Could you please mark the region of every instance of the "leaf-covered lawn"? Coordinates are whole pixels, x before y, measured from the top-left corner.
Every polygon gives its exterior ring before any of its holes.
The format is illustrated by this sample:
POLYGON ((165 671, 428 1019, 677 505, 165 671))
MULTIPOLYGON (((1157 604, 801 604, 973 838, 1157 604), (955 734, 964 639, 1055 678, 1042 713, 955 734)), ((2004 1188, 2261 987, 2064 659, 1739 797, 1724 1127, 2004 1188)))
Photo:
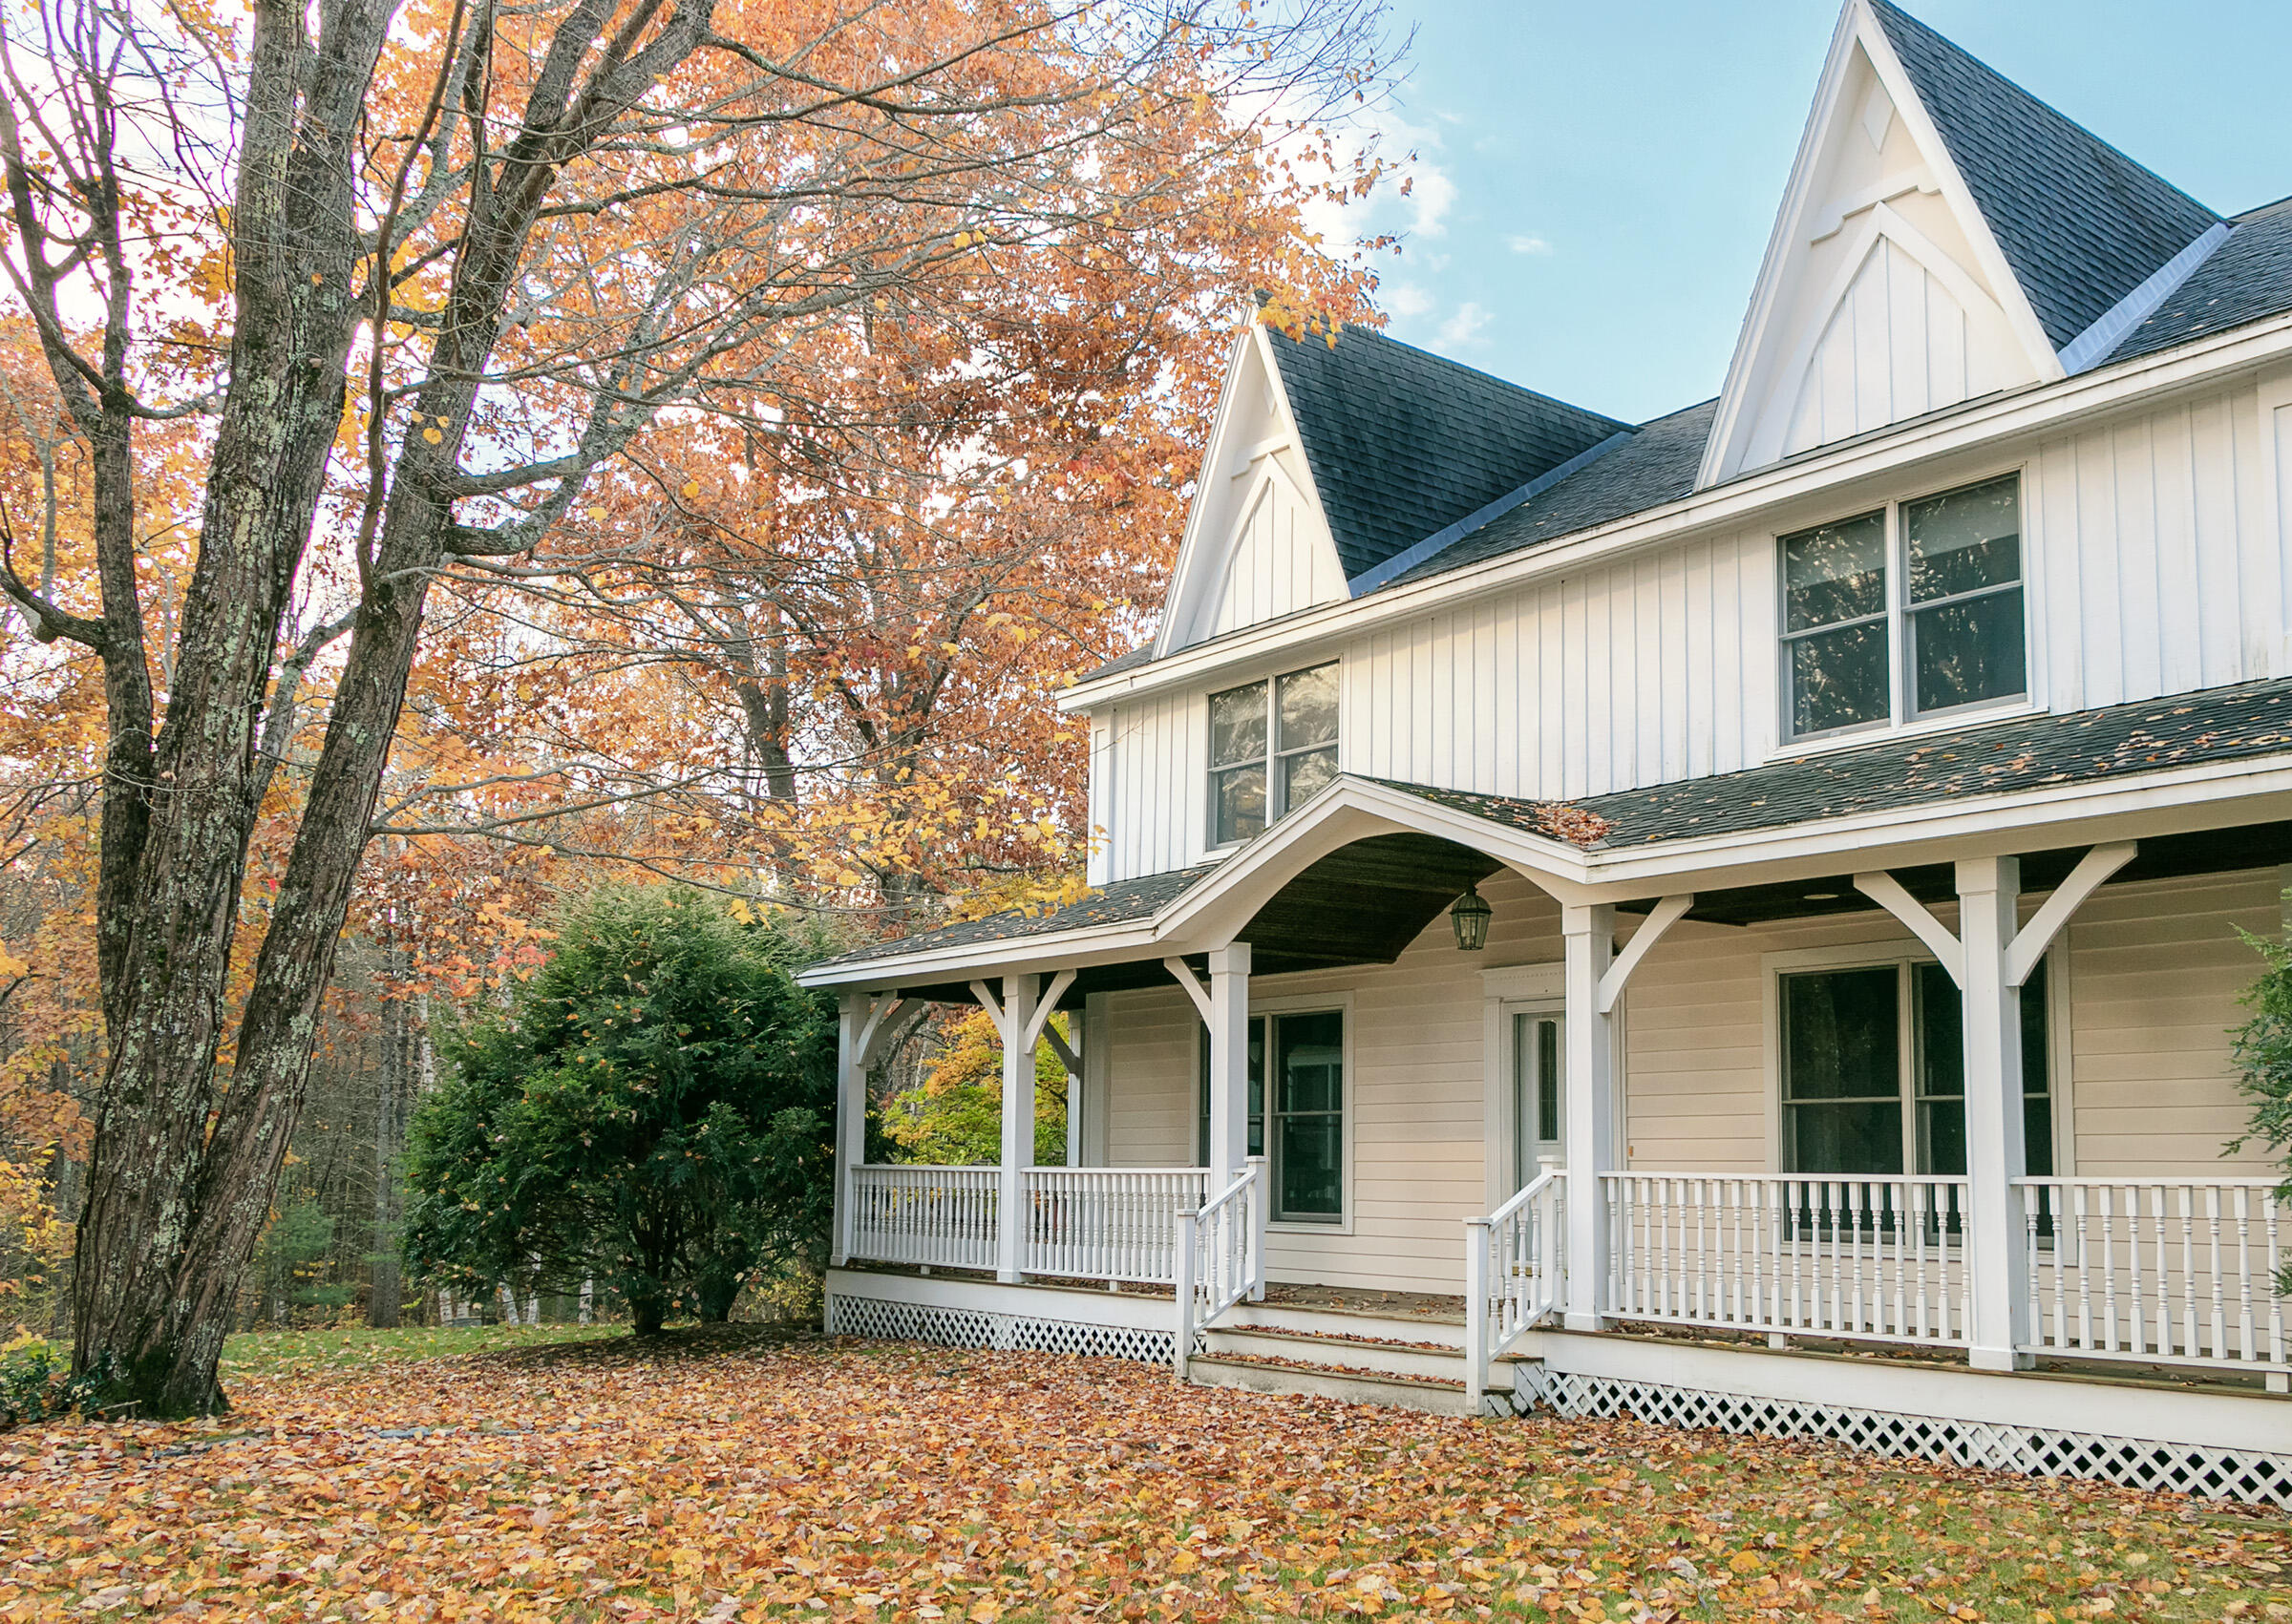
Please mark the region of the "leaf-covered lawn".
POLYGON ((55 1425, 0 1436, 0 1617, 543 1618, 560 1619, 1332 1617, 2106 1619, 2292 1619, 2292 1529, 2281 1516, 2196 1502, 1874 1460, 1835 1449, 1681 1433, 1630 1424, 1475 1423, 1174 1386, 1164 1372, 1121 1362, 692 1334, 645 1347, 625 1337, 415 1360, 235 1355, 237 1412, 214 1424, 160 1426, 55 1425))

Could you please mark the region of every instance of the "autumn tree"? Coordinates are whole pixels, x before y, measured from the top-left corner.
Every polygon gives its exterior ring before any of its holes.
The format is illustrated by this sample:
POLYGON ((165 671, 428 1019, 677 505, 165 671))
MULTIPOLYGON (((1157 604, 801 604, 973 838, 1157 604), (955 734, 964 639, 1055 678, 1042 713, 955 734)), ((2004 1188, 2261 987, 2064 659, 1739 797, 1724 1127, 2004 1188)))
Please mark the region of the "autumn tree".
POLYGON ((41 642, 75 643, 96 661, 103 695, 101 822, 93 935, 105 1050, 74 1267, 74 1365, 124 1370, 119 1398, 159 1414, 212 1408, 229 1305, 262 1224, 308 1077, 320 1003, 368 843, 435 580, 470 567, 555 579, 580 571, 579 532, 647 482, 631 451, 657 426, 753 411, 784 389, 778 342, 916 290, 983 243, 1036 243, 1089 230, 1264 136, 1245 118, 1165 140, 1174 115, 1214 106, 1326 105, 1363 78, 1366 4, 1309 6, 1286 20, 1222 0, 929 0, 894 9, 859 0, 329 0, 231 13, 11 0, 0 11, 0 171, 7 187, 6 271, 88 472, 89 575, 70 583, 0 568, 0 582, 41 642), (277 769, 315 724, 318 746, 296 769, 253 952, 236 955, 244 882, 277 769), (138 556, 159 536, 179 538, 191 559, 171 622, 152 601, 138 556), (155 509, 146 448, 188 424, 189 496, 155 509), (574 554, 532 558, 570 525, 574 554))

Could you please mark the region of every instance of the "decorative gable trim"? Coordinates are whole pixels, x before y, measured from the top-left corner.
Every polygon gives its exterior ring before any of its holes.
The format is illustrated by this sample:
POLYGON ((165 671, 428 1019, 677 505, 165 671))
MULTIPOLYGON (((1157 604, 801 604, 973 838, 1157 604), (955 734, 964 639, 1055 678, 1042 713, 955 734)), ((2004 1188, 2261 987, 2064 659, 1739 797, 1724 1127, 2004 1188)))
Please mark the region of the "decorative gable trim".
POLYGON ((1264 327, 1253 318, 1236 338, 1152 652, 1157 660, 1213 634, 1205 625, 1224 591, 1237 540, 1273 475, 1302 508, 1333 556, 1326 517, 1309 473, 1293 478, 1277 458, 1304 445, 1264 327), (1260 432, 1260 415, 1242 395, 1243 382, 1254 378, 1264 390, 1275 424, 1269 432, 1260 432))
MULTIPOLYGON (((1840 15, 1730 367, 1695 487, 1701 490, 1760 464, 1752 439, 1764 408, 1779 388, 1795 388, 1796 372, 1772 367, 1776 345, 1789 342, 1777 329, 1789 312, 1808 246, 1836 235, 1861 209, 1888 210, 1893 200, 1918 190, 1939 194, 1965 239, 1980 279, 1995 291, 1981 301, 1999 309, 2015 348, 2037 382, 2054 381, 2068 375, 1976 200, 1867 0, 1847 0, 1840 15), (1876 95, 1866 95, 1858 106, 1846 105, 1857 57, 1864 59, 1923 161, 1922 170, 1899 170, 1858 195, 1831 203, 1815 191, 1835 137, 1882 141, 1892 121, 1876 118, 1876 95), (1860 124, 1858 133, 1841 128, 1849 118, 1860 124)), ((1943 277, 1944 262, 1963 279, 1950 255, 1903 243, 1931 274, 1943 277)), ((1826 305, 1812 325, 1817 335, 1830 320, 1826 305)), ((1857 267, 1868 248, 1852 256, 1857 267)))
POLYGON ((1806 324, 1784 363, 1771 372, 1765 398, 1767 410, 1754 416, 1746 429, 1745 467, 1764 467, 1789 454, 1792 449, 1784 444, 1810 370, 1841 308, 1867 268, 1872 253, 1883 243, 1892 243, 1943 287, 1971 324, 1987 319, 2001 327, 2008 319, 1999 306, 1952 257, 1885 201, 1870 205, 1845 241, 1843 254, 1834 274, 1811 307, 1819 314, 1806 324))
POLYGON ((2233 228, 2225 222, 2216 222, 2098 319, 2059 352, 2065 375, 2076 375, 2098 364, 2112 353, 2127 333, 2143 322, 2230 238, 2233 228))

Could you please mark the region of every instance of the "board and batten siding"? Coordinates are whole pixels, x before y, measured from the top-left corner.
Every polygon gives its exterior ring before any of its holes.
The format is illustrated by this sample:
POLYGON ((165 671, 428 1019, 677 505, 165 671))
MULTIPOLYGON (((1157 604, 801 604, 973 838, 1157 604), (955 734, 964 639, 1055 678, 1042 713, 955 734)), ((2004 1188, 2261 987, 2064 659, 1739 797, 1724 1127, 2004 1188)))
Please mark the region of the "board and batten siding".
MULTIPOLYGON (((1344 647, 1340 758, 1349 772, 1528 798, 1575 798, 1759 765, 1781 749, 1774 527, 1701 535, 1357 636, 1344 647)), ((1906 498, 2017 466, 2026 470, 2024 524, 2033 692, 2049 708, 2068 711, 2287 674, 2292 604, 2292 380, 2205 391, 1961 463, 1885 494, 1906 498)), ((1092 873, 1098 883, 1197 863, 1205 854, 1206 689, 1105 706, 1094 716, 1093 820, 1104 842, 1092 873)), ((1829 512, 1803 502, 1793 510, 1793 526, 1868 508, 1878 499, 1866 489, 1829 512)), ((1290 667, 1279 660, 1217 680, 1217 687, 1290 667)))
POLYGON ((1210 634, 1219 635, 1347 597, 1346 583, 1334 550, 1320 523, 1285 474, 1277 467, 1268 467, 1233 538, 1210 634))
MULTIPOLYGON (((1461 1288, 1463 1219, 1485 1210, 1483 968, 1558 960, 1558 908, 1525 881, 1500 875, 1482 888, 1496 909, 1489 949, 1478 957, 1458 953, 1441 917, 1391 965, 1259 979, 1252 990, 1261 1001, 1346 1000, 1351 1015, 1349 1224, 1342 1231, 1277 1225, 1267 1247, 1273 1279, 1358 1289, 1453 1292, 1461 1288)), ((2279 871, 2261 870, 2105 887, 2085 904, 2054 953, 2069 955, 2052 1059, 2074 1171, 2094 1176, 2250 1176, 2270 1171, 2262 1149, 2222 1154, 2248 1118, 2236 1083, 2229 1033, 2246 1016, 2238 999, 2260 966, 2237 931, 2280 932, 2279 871)), ((1838 947, 1887 958, 1915 948, 1892 918, 1874 911, 1745 929, 1683 921, 1645 959, 1624 1002, 1621 1155, 1637 1170, 1752 1173, 1775 1168, 1776 1088, 1767 1023, 1771 956, 1838 947)), ((1199 1021, 1176 986, 1107 995, 1107 1156, 1111 1166, 1175 1167, 1193 1163, 1198 1105, 1199 1021)))
POLYGON ((1786 456, 1959 403, 2001 387, 1996 358, 2011 349, 2002 316, 1984 295, 1982 309, 1971 315, 1942 281, 1892 240, 1880 236, 1872 245, 1809 357, 1778 453, 1786 456), (1976 337, 1968 332, 1977 323, 1987 330, 1976 337))

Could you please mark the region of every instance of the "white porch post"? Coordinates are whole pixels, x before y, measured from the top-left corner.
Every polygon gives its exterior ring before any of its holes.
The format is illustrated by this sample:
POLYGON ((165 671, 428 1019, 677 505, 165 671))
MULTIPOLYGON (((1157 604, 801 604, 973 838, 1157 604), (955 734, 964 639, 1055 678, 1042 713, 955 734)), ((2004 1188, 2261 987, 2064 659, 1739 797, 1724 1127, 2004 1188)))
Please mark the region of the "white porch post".
POLYGON ((1251 952, 1248 942, 1235 942, 1209 954, 1210 983, 1207 1021, 1209 1036, 1209 1187, 1213 1196, 1239 1177, 1247 1160, 1248 1093, 1247 1034, 1251 952))
POLYGON ((1563 1322, 1569 1330, 1595 1331, 1602 1328, 1608 1272, 1608 1227, 1600 1175, 1610 1154, 1613 1136, 1612 1013, 1602 1005, 1601 985, 1612 960, 1616 910, 1610 904, 1591 906, 1566 905, 1561 909, 1564 950, 1565 1032, 1563 1140, 1567 1183, 1567 1291, 1563 1322))
POLYGON ((1036 1006, 1039 978, 1029 974, 1004 977, 1000 1023, 1003 1050, 1001 1158, 998 1190, 998 1279, 1008 1283, 1021 1280, 1026 1234, 1025 1171, 1033 1160, 1034 1136, 1036 1006))
POLYGON ((864 1028, 873 1001, 861 992, 845 992, 839 1001, 834 1205, 831 1263, 841 1267, 852 1254, 855 1171, 863 1159, 865 1145, 866 1075, 862 1044, 864 1028))
POLYGON ((2008 970, 2008 954, 2018 931, 2019 858, 1988 857, 1958 861, 1956 868, 1963 969, 1962 984, 1966 1164, 1969 1185, 1964 1258, 1971 1279, 1970 1363, 1977 1369, 2008 1371, 2029 1363, 2014 1350, 2029 1340, 2027 1261, 2011 1181, 2026 1173, 2020 980, 2008 970))

